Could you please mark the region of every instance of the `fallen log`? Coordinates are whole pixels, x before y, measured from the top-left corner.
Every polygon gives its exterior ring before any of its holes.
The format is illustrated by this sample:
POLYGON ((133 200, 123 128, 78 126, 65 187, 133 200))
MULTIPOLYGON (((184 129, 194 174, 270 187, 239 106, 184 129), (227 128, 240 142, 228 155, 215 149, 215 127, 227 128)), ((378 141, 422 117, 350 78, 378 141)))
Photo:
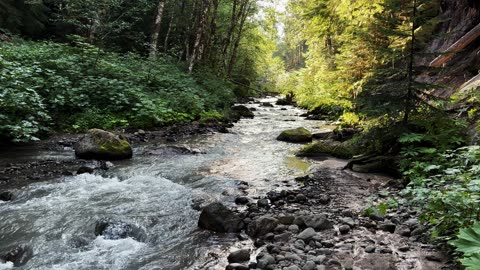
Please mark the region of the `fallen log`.
POLYGON ((480 37, 480 24, 479 24, 471 30, 452 45, 444 52, 430 63, 431 68, 432 67, 440 67, 453 58, 455 55, 457 53, 465 48, 479 37, 480 37))

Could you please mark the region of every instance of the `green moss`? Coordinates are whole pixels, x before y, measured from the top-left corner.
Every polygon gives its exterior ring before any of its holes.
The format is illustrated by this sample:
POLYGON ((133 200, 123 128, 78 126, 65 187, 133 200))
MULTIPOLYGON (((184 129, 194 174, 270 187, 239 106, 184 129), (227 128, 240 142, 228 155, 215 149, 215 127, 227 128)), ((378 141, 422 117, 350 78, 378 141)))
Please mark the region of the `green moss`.
POLYGON ((343 158, 348 159, 352 158, 355 154, 353 147, 348 144, 348 142, 343 143, 331 141, 322 141, 313 143, 307 145, 298 151, 296 155, 306 157, 311 157, 323 155, 330 155, 339 158, 343 158))
POLYGON ((112 134, 104 131, 96 129, 93 129, 88 132, 92 135, 92 137, 95 143, 99 146, 100 150, 108 153, 123 154, 127 154, 131 152, 131 147, 128 141, 120 137, 116 136, 112 136, 112 134))
POLYGON ((283 131, 278 137, 277 140, 283 141, 294 142, 309 142, 312 140, 312 136, 311 132, 306 129, 302 127, 300 128, 288 130, 283 131))

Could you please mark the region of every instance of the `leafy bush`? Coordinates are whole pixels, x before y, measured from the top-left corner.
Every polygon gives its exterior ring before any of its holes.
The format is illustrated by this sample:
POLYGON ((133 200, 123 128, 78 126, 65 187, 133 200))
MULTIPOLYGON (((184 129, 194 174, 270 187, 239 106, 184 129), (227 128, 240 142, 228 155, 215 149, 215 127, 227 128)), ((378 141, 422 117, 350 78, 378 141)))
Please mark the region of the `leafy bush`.
POLYGON ((459 261, 466 267, 466 270, 476 270, 480 269, 480 223, 476 223, 470 227, 460 230, 459 234, 457 235, 458 239, 450 242, 454 246, 455 246, 457 251, 463 253, 465 257, 459 261))
POLYGON ((161 58, 154 62, 133 54, 123 55, 107 52, 84 42, 79 37, 72 37, 72 45, 49 42, 29 42, 20 40, 13 43, 0 43, 0 103, 2 109, 0 113, 0 136, 15 141, 25 141, 32 140, 50 128, 70 130, 79 132, 93 127, 108 129, 123 127, 150 128, 180 122, 186 122, 201 118, 203 113, 215 110, 222 110, 230 104, 234 98, 231 84, 218 79, 206 69, 193 76, 186 73, 179 67, 161 58))
POLYGON ((440 239, 450 240, 459 229, 471 225, 477 221, 480 221, 480 210, 478 206, 480 202, 480 146, 469 146, 436 154, 429 164, 420 163, 413 166, 411 175, 414 175, 408 187, 404 190, 404 194, 410 197, 412 203, 420 209, 421 218, 429 223, 433 226, 433 236, 440 239))

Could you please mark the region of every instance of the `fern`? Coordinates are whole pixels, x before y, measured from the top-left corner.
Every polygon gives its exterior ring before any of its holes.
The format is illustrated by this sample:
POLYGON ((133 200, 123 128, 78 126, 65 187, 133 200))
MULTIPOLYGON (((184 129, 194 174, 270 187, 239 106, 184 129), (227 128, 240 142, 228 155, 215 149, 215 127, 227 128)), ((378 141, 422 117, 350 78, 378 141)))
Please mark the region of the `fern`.
POLYGON ((464 253, 465 258, 460 260, 463 265, 467 267, 466 270, 480 270, 480 223, 476 222, 472 227, 461 229, 458 235, 458 239, 450 242, 453 246, 455 246, 457 251, 464 253))

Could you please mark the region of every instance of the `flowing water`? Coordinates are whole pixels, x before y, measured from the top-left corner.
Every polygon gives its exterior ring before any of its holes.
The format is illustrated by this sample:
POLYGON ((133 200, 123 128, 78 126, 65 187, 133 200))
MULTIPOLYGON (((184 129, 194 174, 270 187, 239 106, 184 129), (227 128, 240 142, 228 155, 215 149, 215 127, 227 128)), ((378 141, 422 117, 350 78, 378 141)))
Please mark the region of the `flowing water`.
MULTIPOLYGON (((255 119, 242 120, 227 134, 202 135, 186 139, 178 143, 199 149, 204 153, 196 155, 165 154, 159 155, 144 155, 145 151, 159 146, 146 144, 135 148, 133 160, 116 163, 116 167, 103 174, 70 176, 30 185, 17 191, 17 198, 12 202, 0 203, 0 251, 15 245, 26 245, 32 247, 34 255, 22 269, 201 269, 201 265, 211 257, 210 252, 226 250, 234 241, 234 236, 216 235, 197 229, 197 222, 200 213, 192 208, 192 201, 202 201, 206 203, 217 200, 230 204, 240 192, 237 185, 239 181, 249 182, 249 195, 259 195, 304 173, 310 164, 293 156, 293 152, 300 145, 281 142, 274 140, 283 129, 304 127, 314 132, 325 130, 326 126, 317 121, 307 121, 299 116, 304 111, 287 106, 263 107, 258 104, 248 105, 257 108, 255 119), (147 237, 142 243, 130 238, 118 240, 107 240, 102 236, 94 237, 95 222, 102 218, 110 218, 136 225, 146 231, 147 237)), ((56 154, 52 153, 37 154, 27 158, 73 158, 72 152, 56 154)), ((0 263, 0 269, 9 269, 12 265, 0 263)), ((265 99, 260 102, 274 102, 276 99, 265 99)))

